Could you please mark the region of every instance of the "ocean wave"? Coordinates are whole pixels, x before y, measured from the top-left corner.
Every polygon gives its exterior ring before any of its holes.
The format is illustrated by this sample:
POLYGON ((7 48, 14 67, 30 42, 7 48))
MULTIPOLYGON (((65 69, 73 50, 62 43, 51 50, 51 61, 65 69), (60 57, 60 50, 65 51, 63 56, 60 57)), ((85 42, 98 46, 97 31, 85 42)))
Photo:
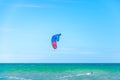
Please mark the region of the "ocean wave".
POLYGON ((68 75, 62 76, 61 79, 69 78, 76 77, 85 76, 89 76, 93 75, 93 72, 88 72, 86 73, 81 73, 68 75))
POLYGON ((1 78, 13 80, 13 79, 16 80, 33 80, 31 79, 23 78, 23 77, 11 76, 4 76, 6 77, 1 77, 1 78))
POLYGON ((88 76, 93 75, 93 72, 87 72, 89 73, 84 73, 78 74, 75 76, 88 76))

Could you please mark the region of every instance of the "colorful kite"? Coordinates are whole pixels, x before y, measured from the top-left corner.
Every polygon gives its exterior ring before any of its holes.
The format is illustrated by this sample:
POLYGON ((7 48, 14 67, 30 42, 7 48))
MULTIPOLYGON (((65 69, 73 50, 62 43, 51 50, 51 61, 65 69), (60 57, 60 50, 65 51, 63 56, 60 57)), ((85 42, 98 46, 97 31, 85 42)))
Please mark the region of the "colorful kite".
POLYGON ((51 43, 52 41, 52 46, 55 50, 57 47, 57 42, 59 41, 61 34, 60 32, 60 34, 56 34, 52 36, 51 43))

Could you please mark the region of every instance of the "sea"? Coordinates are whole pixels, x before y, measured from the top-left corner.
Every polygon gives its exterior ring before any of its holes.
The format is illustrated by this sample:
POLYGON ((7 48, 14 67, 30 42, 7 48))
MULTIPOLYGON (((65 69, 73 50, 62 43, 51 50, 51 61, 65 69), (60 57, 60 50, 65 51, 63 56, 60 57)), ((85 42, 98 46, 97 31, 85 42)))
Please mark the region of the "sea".
POLYGON ((0 66, 0 80, 120 80, 120 64, 118 63, 1 63, 0 66))

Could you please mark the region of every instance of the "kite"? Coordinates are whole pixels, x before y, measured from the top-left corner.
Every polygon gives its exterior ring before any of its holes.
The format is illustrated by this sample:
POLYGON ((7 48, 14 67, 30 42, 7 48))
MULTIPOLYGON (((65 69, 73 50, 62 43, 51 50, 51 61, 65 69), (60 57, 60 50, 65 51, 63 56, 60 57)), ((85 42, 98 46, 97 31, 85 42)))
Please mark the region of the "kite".
POLYGON ((56 34, 52 36, 51 43, 52 41, 52 47, 55 49, 57 49, 57 41, 58 43, 61 35, 61 32, 60 34, 56 34))

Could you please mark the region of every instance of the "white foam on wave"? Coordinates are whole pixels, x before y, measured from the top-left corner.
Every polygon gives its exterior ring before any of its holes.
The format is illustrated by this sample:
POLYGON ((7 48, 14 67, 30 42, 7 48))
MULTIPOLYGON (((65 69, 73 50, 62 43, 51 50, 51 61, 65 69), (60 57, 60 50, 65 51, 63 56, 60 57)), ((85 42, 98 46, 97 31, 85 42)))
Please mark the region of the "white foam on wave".
POLYGON ((87 72, 89 73, 84 73, 78 74, 75 76, 89 76, 93 74, 92 72, 87 72))
POLYGON ((86 73, 81 73, 69 75, 66 75, 60 78, 64 79, 63 78, 65 79, 66 78, 76 77, 83 76, 90 76, 94 73, 92 72, 88 72, 86 73))
POLYGON ((14 76, 4 76, 7 78, 13 80, 11 79, 20 80, 31 80, 33 79, 28 79, 20 77, 14 76))
POLYGON ((73 77, 72 75, 67 75, 69 76, 64 76, 61 78, 73 77))

